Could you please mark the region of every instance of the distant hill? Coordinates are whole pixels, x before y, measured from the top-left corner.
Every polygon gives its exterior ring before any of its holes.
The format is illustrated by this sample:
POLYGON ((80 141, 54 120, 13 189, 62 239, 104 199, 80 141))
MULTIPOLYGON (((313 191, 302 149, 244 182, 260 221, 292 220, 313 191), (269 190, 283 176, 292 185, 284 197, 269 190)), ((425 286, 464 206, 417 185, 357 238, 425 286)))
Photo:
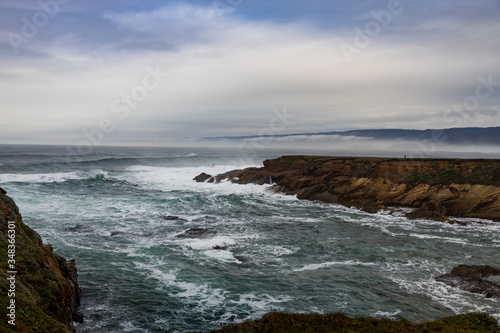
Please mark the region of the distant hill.
MULTIPOLYGON (((430 140, 435 141, 439 141, 446 144, 460 145, 471 144, 475 145, 479 144, 484 145, 500 145, 500 127, 490 127, 484 128, 471 127, 467 128, 432 129, 422 130, 398 129, 380 129, 354 130, 339 132, 301 133, 278 135, 267 135, 263 137, 281 137, 332 135, 351 136, 368 138, 372 138, 378 140, 395 140, 418 141, 430 140)), ((211 140, 218 140, 222 139, 229 140, 237 140, 257 138, 261 136, 227 136, 223 137, 218 137, 204 138, 211 140)))

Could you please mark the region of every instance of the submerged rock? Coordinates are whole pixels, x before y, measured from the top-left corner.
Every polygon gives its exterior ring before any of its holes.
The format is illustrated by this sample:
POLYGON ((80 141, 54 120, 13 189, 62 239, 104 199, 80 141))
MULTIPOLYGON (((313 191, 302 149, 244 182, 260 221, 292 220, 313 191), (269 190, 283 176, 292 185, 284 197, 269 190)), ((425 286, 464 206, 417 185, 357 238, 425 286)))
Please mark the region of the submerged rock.
POLYGON ((477 266, 459 265, 452 269, 451 273, 441 275, 435 278, 437 280, 453 287, 457 287, 463 290, 474 293, 482 294, 489 298, 500 298, 500 269, 490 266, 485 265, 477 266))
POLYGON ((172 221, 187 221, 185 222, 189 221, 185 219, 178 216, 164 215, 160 215, 161 218, 165 220, 172 221))
POLYGON ((91 228, 88 226, 81 225, 77 225, 73 227, 69 227, 68 230, 72 232, 82 232, 87 230, 91 228))
POLYGON ((201 238, 199 239, 206 238, 211 238, 216 236, 217 235, 217 231, 212 230, 203 228, 191 228, 180 234, 175 237, 180 238, 201 238))
POLYGON ((249 261, 248 258, 244 257, 246 256, 238 255, 234 255, 232 256, 240 262, 243 263, 247 263, 249 261))

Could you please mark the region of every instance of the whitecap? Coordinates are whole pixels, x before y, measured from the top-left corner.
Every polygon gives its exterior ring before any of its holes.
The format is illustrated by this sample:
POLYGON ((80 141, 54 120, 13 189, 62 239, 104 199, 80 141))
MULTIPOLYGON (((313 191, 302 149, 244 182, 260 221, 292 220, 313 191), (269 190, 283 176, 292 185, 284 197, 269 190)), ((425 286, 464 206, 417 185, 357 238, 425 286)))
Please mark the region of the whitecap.
POLYGON ((212 250, 216 246, 224 247, 236 244, 235 240, 226 236, 216 236, 216 237, 205 239, 182 239, 182 244, 191 248, 195 250, 212 250))
POLYGON ((51 173, 29 174, 0 174, 0 181, 6 183, 12 182, 35 183, 44 183, 63 182, 69 180, 79 180, 94 177, 100 174, 107 175, 107 172, 102 170, 92 170, 90 171, 79 171, 59 173, 51 173))
POLYGON ((359 265, 366 266, 370 266, 377 265, 374 263, 365 263, 357 261, 349 260, 345 261, 333 262, 326 262, 318 264, 310 264, 306 265, 303 267, 298 269, 294 269, 294 271, 316 270, 319 269, 332 266, 361 266, 359 265))

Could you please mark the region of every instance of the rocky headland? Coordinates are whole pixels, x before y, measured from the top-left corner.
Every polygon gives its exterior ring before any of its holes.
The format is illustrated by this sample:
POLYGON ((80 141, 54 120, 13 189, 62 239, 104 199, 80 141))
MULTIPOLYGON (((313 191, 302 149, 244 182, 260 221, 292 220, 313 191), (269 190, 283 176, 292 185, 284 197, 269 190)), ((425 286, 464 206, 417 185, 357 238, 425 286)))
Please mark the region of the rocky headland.
POLYGON ((390 206, 412 207, 417 209, 406 215, 410 218, 423 218, 453 222, 447 216, 481 218, 500 221, 500 159, 416 159, 394 158, 347 157, 302 156, 284 156, 279 158, 264 161, 264 167, 232 171, 214 176, 203 173, 193 179, 199 182, 209 182, 216 183, 225 179, 238 184, 272 184, 275 191, 297 196, 300 199, 314 200, 357 207, 372 213, 390 206))
POLYGON ((41 237, 32 229, 23 223, 21 215, 14 201, 6 195, 6 191, 0 188, 0 251, 2 259, 0 273, 0 307, 2 311, 0 318, 0 332, 45 332, 60 333, 75 332, 73 321, 83 322, 83 315, 77 311, 80 301, 80 289, 77 282, 77 272, 74 260, 69 261, 54 253, 51 245, 43 244, 41 237), (15 245, 15 253, 9 248, 9 244, 15 245), (17 274, 7 273, 14 270, 17 274))

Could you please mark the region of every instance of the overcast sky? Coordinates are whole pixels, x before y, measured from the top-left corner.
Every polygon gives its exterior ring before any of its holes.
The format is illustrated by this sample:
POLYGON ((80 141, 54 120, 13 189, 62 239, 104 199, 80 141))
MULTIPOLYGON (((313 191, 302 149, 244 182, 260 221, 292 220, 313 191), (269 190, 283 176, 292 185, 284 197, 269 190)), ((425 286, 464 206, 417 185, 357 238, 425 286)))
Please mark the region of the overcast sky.
POLYGON ((76 144, 87 136, 103 144, 159 144, 180 139, 211 136, 250 135, 273 132, 277 134, 370 128, 402 128, 417 129, 500 125, 500 0, 408 0, 368 1, 296 0, 173 0, 154 1, 92 0, 44 0, 38 1, 0 0, 0 143, 27 143, 76 144))

